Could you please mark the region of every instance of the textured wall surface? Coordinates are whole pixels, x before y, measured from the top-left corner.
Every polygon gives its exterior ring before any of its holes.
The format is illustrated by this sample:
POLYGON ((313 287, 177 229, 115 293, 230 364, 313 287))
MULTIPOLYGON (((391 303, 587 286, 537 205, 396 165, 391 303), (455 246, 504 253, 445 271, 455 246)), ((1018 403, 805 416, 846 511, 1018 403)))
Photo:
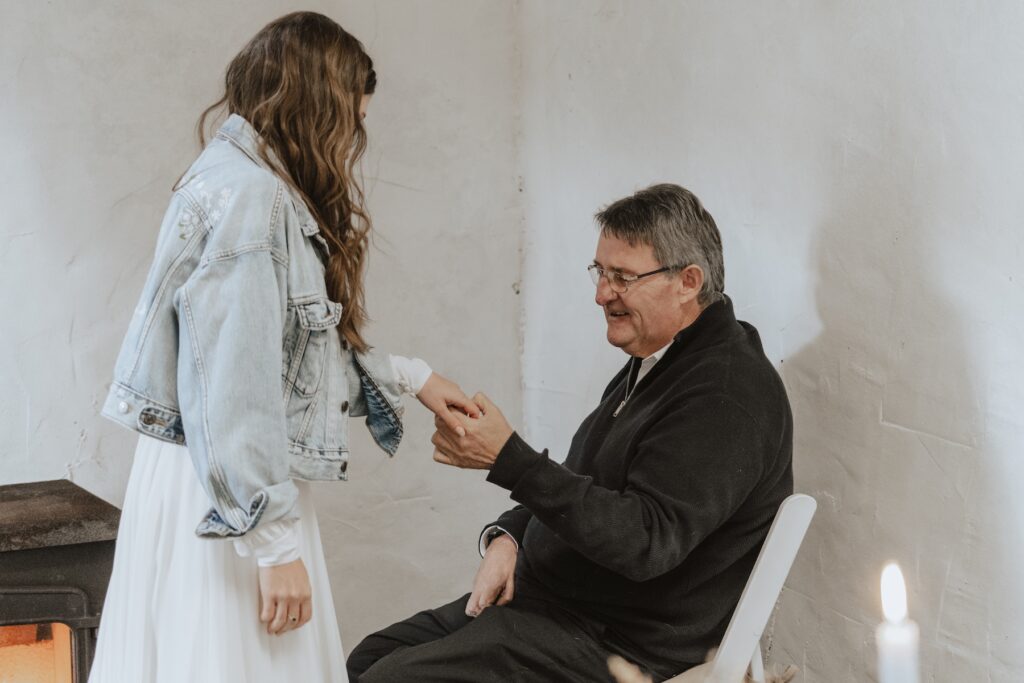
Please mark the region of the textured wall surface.
POLYGON ((1019 583, 1024 506, 1019 494, 1022 471, 1024 298, 1021 280, 1024 80, 1019 32, 1024 16, 1021 3, 860 3, 544 2, 529 0, 523 6, 525 213, 524 311, 524 397, 532 439, 564 453, 574 424, 595 404, 605 383, 625 359, 605 343, 603 326, 585 270, 597 242, 591 216, 599 206, 655 181, 675 181, 702 197, 723 231, 728 288, 740 317, 755 324, 786 382, 796 416, 796 489, 814 494, 820 507, 766 639, 773 662, 800 665, 807 681, 874 681, 873 629, 881 618, 878 582, 883 562, 895 558, 907 574, 911 615, 920 622, 925 681, 1024 680, 1024 590, 1019 583))
MULTIPOLYGON (((285 2, 86 3, 1 1, 0 6, 0 146, 4 158, 0 172, 0 388, 0 483, 68 477, 118 505, 122 501, 135 438, 97 416, 116 354, 147 270, 171 186, 197 153, 192 128, 201 109, 217 97, 227 62, 265 22, 297 7, 285 2)), ((369 270, 370 341, 396 353, 420 356, 471 391, 484 390, 518 423, 521 403, 519 372, 519 246, 521 223, 515 161, 517 59, 511 4, 365 2, 306 2, 338 20, 365 43, 376 63, 380 84, 367 119, 372 144, 364 163, 370 207, 379 234, 369 270)), ((411 401, 404 444, 392 462, 376 449, 363 429, 357 429, 349 482, 317 486, 318 509, 344 640, 350 649, 367 631, 467 591, 477 563, 476 534, 509 500, 478 476, 433 464, 429 413, 411 401)))

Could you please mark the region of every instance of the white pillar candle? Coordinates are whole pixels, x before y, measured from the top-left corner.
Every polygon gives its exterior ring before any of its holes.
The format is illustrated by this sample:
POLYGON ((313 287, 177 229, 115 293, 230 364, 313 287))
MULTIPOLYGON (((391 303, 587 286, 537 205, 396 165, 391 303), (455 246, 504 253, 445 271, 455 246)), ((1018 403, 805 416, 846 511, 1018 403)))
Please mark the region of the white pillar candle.
POLYGON ((878 683, 919 683, 919 664, 918 660, 919 634, 918 626, 907 618, 907 604, 905 583, 901 572, 896 564, 888 564, 883 571, 881 582, 882 601, 885 620, 876 630, 876 639, 878 651, 878 683))

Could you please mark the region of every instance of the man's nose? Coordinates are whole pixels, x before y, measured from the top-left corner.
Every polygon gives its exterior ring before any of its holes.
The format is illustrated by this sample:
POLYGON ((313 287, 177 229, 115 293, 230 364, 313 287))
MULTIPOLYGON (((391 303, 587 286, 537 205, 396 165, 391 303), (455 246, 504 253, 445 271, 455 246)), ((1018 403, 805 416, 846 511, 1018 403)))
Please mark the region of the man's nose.
POLYGON ((602 276, 599 280, 596 286, 595 301, 598 305, 603 307, 618 297, 618 295, 610 286, 606 278, 602 276))

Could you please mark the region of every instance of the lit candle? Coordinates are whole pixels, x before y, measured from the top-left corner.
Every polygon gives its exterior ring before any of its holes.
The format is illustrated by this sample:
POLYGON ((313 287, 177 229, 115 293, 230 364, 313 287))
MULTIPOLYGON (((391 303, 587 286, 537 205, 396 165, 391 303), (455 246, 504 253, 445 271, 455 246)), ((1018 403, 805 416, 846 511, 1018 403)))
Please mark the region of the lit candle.
POLYGON ((879 683, 919 683, 919 669, 918 656, 919 630, 917 625, 907 618, 907 604, 905 583, 901 571, 894 562, 884 568, 881 579, 881 591, 885 622, 881 623, 876 632, 876 639, 878 651, 878 663, 879 683))

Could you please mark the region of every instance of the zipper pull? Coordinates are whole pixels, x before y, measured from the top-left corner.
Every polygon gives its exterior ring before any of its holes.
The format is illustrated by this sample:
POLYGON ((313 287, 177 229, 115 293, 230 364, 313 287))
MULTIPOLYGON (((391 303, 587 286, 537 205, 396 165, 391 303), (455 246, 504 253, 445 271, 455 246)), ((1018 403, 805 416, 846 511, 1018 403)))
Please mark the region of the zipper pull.
POLYGON ((619 405, 613 413, 613 417, 617 417, 625 405, 626 404, 626 400, 625 399, 621 401, 619 405))

